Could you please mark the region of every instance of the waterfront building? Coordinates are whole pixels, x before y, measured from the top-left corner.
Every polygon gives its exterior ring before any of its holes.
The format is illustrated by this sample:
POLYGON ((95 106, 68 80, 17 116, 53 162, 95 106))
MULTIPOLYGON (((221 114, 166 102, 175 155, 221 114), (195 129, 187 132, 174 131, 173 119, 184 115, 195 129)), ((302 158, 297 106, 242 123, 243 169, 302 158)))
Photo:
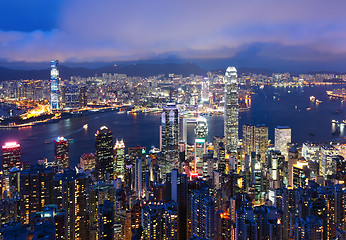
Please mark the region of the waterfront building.
POLYGON ((87 87, 85 86, 81 86, 79 89, 79 108, 83 108, 87 107, 87 87))
POLYGON ((261 161, 264 162, 265 160, 265 154, 267 153, 268 149, 268 127, 264 125, 252 125, 246 124, 244 125, 243 126, 243 153, 246 154, 251 154, 251 152, 255 152, 255 153, 260 155, 261 157, 261 161))
POLYGON ((21 150, 20 145, 15 142, 6 142, 2 147, 2 159, 3 183, 1 184, 5 187, 3 187, 3 191, 7 190, 8 193, 10 190, 10 181, 9 177, 10 171, 13 168, 21 169, 21 150))
POLYGON ((237 71, 235 67, 228 67, 226 71, 224 81, 225 79, 225 92, 224 96, 225 100, 224 109, 224 122, 225 140, 225 144, 226 154, 232 154, 236 153, 238 146, 238 121, 239 121, 238 117, 239 113, 238 94, 238 88, 237 71))
POLYGON ((179 142, 179 115, 178 110, 175 103, 167 103, 165 107, 161 116, 161 144, 162 148, 161 150, 163 155, 164 161, 161 165, 164 167, 163 172, 166 173, 170 172, 175 167, 178 162, 179 158, 178 144, 179 142))
POLYGON ((80 90, 78 86, 76 85, 69 85, 64 87, 64 91, 63 95, 64 99, 64 109, 78 109, 80 106, 80 101, 79 103, 80 97, 80 90))
POLYGON ((68 168, 69 166, 69 154, 68 149, 69 143, 67 139, 61 136, 59 137, 57 137, 54 141, 54 161, 56 166, 60 169, 68 168))
POLYGON ((194 150, 195 154, 194 159, 195 159, 194 166, 195 167, 194 172, 201 176, 203 175, 203 154, 206 154, 207 149, 208 131, 207 121, 206 118, 202 117, 198 117, 196 121, 195 133, 195 137, 194 150))
POLYGON ((125 145, 123 140, 120 140, 120 142, 117 138, 114 147, 114 151, 115 165, 116 177, 121 179, 123 182, 125 171, 124 173, 125 161, 125 145))
POLYGON ((280 151, 282 155, 287 156, 288 154, 288 143, 291 143, 291 128, 290 128, 286 126, 277 126, 275 129, 275 150, 276 150, 280 151))
POLYGON ((59 110, 60 107, 59 102, 59 77, 58 64, 58 60, 51 60, 51 99, 51 110, 54 111, 59 110))
POLYGON ((113 137, 112 133, 109 128, 105 127, 107 126, 103 126, 96 132, 95 137, 95 146, 96 168, 96 178, 99 180, 106 180, 110 181, 114 179, 114 168, 113 145, 113 137))

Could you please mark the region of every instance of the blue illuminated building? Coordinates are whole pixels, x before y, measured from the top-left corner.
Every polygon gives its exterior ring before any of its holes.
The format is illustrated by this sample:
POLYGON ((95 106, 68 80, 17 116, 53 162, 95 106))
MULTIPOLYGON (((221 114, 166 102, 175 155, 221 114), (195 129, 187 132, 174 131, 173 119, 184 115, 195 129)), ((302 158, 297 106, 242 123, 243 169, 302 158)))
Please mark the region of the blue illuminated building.
POLYGON ((59 105, 58 90, 58 79, 59 75, 58 66, 58 60, 51 60, 51 109, 52 111, 57 110, 59 109, 59 105))

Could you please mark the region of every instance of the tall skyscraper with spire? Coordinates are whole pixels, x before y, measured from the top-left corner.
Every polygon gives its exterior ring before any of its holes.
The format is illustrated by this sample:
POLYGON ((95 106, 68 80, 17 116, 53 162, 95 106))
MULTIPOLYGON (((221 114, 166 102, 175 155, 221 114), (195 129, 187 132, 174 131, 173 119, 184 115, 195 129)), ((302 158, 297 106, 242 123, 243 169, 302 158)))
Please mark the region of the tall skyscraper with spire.
POLYGON ((163 165, 165 169, 164 172, 167 173, 171 171, 174 168, 178 161, 179 154, 178 150, 179 136, 179 115, 178 110, 175 103, 167 103, 162 114, 161 119, 161 140, 162 152, 164 157, 164 161, 163 165))
POLYGON ((58 80, 59 76, 58 65, 58 60, 51 60, 51 110, 54 111, 59 109, 59 105, 58 88, 58 80))
POLYGON ((225 142, 226 149, 226 154, 231 154, 236 153, 237 149, 238 141, 238 118, 239 112, 238 114, 239 109, 238 98, 238 90, 237 71, 235 67, 228 67, 225 74, 225 91, 224 120, 225 142))

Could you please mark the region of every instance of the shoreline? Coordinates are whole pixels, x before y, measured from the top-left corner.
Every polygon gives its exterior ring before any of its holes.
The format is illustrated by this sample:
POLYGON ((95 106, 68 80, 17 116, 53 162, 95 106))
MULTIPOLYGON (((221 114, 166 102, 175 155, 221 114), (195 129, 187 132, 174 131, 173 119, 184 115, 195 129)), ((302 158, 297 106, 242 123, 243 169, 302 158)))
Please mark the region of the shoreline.
MULTIPOLYGON (((10 125, 11 124, 5 125, 1 125, 0 123, 0 128, 3 129, 23 128, 28 127, 43 125, 47 124, 56 123, 60 121, 61 120, 75 117, 80 116, 95 114, 114 111, 118 111, 124 107, 106 107, 108 108, 93 109, 83 110, 75 112, 76 113, 70 112, 62 112, 58 118, 54 115, 50 118, 49 119, 32 121, 27 123, 10 125)), ((43 115, 39 117, 49 116, 47 115, 43 115)), ((129 106, 127 106, 124 108, 129 108, 129 106)), ((128 112, 128 109, 124 110, 128 112)))

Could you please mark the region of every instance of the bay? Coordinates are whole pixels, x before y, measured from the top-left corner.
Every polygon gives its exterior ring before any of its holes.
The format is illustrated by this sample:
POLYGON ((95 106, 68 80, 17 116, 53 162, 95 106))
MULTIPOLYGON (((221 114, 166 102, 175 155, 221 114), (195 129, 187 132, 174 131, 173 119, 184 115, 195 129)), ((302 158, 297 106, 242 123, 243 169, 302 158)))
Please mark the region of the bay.
MULTIPOLYGON (((95 133, 103 125, 109 127, 113 134, 114 139, 123 139, 126 147, 143 146, 149 149, 153 146, 159 147, 159 137, 160 115, 139 114, 135 115, 127 114, 119 114, 114 111, 65 119, 57 123, 49 124, 17 129, 0 129, 0 144, 10 141, 16 141, 21 144, 22 156, 23 161, 34 161, 45 158, 52 162, 54 158, 54 139, 60 135, 70 140, 69 146, 70 166, 78 165, 80 156, 84 153, 94 152, 95 133), (88 129, 83 128, 84 124, 88 124, 88 129)), ((346 104, 340 100, 330 99, 324 91, 342 87, 342 85, 312 86, 299 87, 277 87, 267 86, 262 90, 255 86, 250 110, 239 113, 239 136, 242 136, 241 125, 246 124, 266 124, 269 128, 269 139, 274 140, 274 127, 280 125, 292 127, 292 141, 301 144, 305 141, 320 142, 327 143, 334 140, 344 139, 344 132, 342 126, 339 134, 332 134, 332 119, 342 121, 346 112, 346 104), (314 96, 323 102, 319 104, 310 102, 310 96, 314 96)), ((209 134, 208 138, 211 142, 214 136, 223 136, 223 116, 207 116, 209 134)), ((193 125, 188 125, 188 143, 193 143, 193 125)))

